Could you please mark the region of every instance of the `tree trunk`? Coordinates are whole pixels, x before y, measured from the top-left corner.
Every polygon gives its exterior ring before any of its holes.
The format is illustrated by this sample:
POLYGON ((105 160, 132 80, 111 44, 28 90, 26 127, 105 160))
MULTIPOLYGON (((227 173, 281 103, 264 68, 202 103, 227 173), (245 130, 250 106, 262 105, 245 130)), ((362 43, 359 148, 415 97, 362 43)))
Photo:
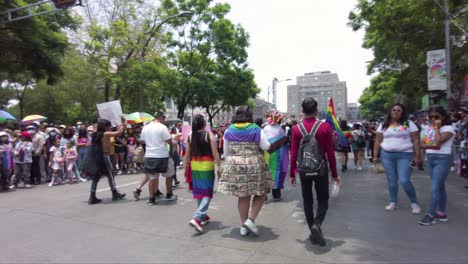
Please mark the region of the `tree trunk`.
POLYGON ((178 110, 177 117, 182 120, 184 119, 185 109, 187 105, 187 104, 182 102, 181 104, 177 106, 178 110))
POLYGON ((24 117, 24 103, 23 98, 19 98, 20 114, 20 119, 21 121, 24 117))
POLYGON ((105 102, 109 102, 110 85, 108 82, 107 82, 105 83, 104 92, 104 100, 105 102))

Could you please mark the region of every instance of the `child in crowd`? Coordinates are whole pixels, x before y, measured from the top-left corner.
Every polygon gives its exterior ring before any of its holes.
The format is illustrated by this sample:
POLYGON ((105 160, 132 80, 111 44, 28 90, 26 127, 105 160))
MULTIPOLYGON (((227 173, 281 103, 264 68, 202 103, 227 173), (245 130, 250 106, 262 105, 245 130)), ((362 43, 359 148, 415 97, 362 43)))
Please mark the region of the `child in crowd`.
POLYGON ((64 159, 63 156, 62 149, 60 146, 60 140, 58 139, 54 142, 54 146, 51 147, 50 151, 52 159, 51 158, 50 164, 49 164, 53 171, 52 175, 52 179, 48 186, 51 186, 64 183, 60 177, 60 173, 63 172, 64 163, 64 159))
POLYGON ((77 181, 77 178, 73 170, 76 164, 78 157, 77 151, 70 140, 66 144, 65 154, 65 158, 67 166, 66 170, 67 172, 68 179, 68 183, 72 183, 77 181))
POLYGON ((16 173, 16 177, 15 188, 16 188, 20 180, 23 180, 23 188, 31 188, 31 184, 28 184, 28 180, 30 177, 32 161, 32 153, 33 145, 31 141, 31 136, 28 132, 24 131, 20 135, 20 141, 16 145, 14 152, 15 157, 16 156, 18 165, 16 173))
POLYGON ((9 135, 5 132, 0 132, 0 183, 2 190, 7 191, 9 190, 10 175, 12 170, 13 170, 13 154, 11 145, 9 141, 9 135))
POLYGON ((134 159, 137 146, 136 140, 135 137, 129 137, 127 140, 127 159, 128 173, 135 173, 137 172, 135 168, 135 163, 134 159))

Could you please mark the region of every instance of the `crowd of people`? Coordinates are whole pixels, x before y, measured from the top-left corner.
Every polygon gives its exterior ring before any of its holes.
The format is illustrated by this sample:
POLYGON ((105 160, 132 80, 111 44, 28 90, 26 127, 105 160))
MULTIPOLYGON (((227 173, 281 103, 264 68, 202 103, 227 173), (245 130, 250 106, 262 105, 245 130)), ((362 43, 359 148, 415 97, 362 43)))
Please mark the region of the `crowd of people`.
POLYGON ((217 176, 219 193, 237 197, 240 222, 240 236, 259 235, 259 231, 255 223, 269 192, 278 201, 289 171, 289 182, 294 187, 300 179, 304 210, 310 233, 310 242, 323 246, 327 243, 321 230, 328 208, 330 178, 334 185, 341 186, 335 154, 339 153, 342 174, 348 170, 348 154, 353 152, 355 170, 360 171, 365 170, 363 160, 368 158, 373 166, 382 166, 387 176, 389 203, 383 208, 389 212, 398 209, 398 182, 402 186, 411 204, 411 214, 421 214, 416 190, 411 181, 412 169, 428 170, 431 180, 431 196, 427 212, 418 223, 423 226, 448 221, 445 182, 451 170, 456 170, 459 175, 467 177, 468 153, 468 114, 461 112, 450 116, 442 106, 432 107, 425 116, 418 119, 407 113, 403 104, 393 104, 383 122, 354 123, 351 128, 344 119, 340 124, 348 144, 339 143, 337 134, 327 122, 320 121, 317 117, 318 103, 312 98, 307 98, 302 102, 303 120, 286 123, 282 114, 275 110, 266 120, 254 120, 250 107, 242 106, 238 108, 229 126, 209 132, 206 128, 207 123, 202 114, 194 116, 190 135, 184 139, 180 123, 169 129, 164 123, 166 117, 164 112, 155 112, 155 120, 145 125, 129 125, 123 117, 121 126, 112 128, 110 121, 102 119, 91 125, 77 123, 76 127, 54 126, 39 123, 35 123, 13 131, 3 127, 0 133, 0 145, 2 173, 1 185, 4 190, 13 190, 21 186, 27 188, 45 181, 51 186, 88 180, 92 180, 88 203, 92 205, 102 202, 96 196, 97 184, 102 176, 107 176, 113 200, 123 199, 126 195, 117 191, 114 175, 143 171, 144 176, 132 195, 139 201, 143 186, 148 183, 149 205, 153 206, 163 199, 167 201, 178 200, 172 189, 180 184, 176 172, 178 168, 184 168, 185 179, 197 203, 195 212, 189 222, 197 232, 204 233, 204 227, 210 220, 208 209, 213 196, 217 176), (166 195, 159 190, 159 177, 165 178, 166 195), (313 186, 316 193, 317 206, 315 214, 313 207, 313 186))

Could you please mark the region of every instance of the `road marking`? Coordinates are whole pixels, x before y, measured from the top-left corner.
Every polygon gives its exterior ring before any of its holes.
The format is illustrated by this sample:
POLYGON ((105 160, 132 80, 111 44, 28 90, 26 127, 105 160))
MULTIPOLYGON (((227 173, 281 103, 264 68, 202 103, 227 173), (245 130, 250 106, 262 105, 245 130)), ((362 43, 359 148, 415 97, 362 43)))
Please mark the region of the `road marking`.
MULTIPOLYGON (((133 185, 139 182, 140 181, 137 181, 129 183, 116 186, 116 188, 124 187, 126 186, 133 185)), ((108 187, 106 188, 100 189, 95 192, 101 192, 110 190, 110 187, 108 187)))

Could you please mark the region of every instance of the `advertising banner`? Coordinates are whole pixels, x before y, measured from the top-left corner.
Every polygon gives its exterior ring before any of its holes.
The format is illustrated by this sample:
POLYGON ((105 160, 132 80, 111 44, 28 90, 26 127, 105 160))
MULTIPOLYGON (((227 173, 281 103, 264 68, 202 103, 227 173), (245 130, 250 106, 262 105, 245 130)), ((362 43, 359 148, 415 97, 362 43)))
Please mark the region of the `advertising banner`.
POLYGON ((428 91, 435 90, 447 90, 446 67, 446 58, 445 49, 441 49, 437 50, 428 51, 427 54, 428 76, 428 91))

